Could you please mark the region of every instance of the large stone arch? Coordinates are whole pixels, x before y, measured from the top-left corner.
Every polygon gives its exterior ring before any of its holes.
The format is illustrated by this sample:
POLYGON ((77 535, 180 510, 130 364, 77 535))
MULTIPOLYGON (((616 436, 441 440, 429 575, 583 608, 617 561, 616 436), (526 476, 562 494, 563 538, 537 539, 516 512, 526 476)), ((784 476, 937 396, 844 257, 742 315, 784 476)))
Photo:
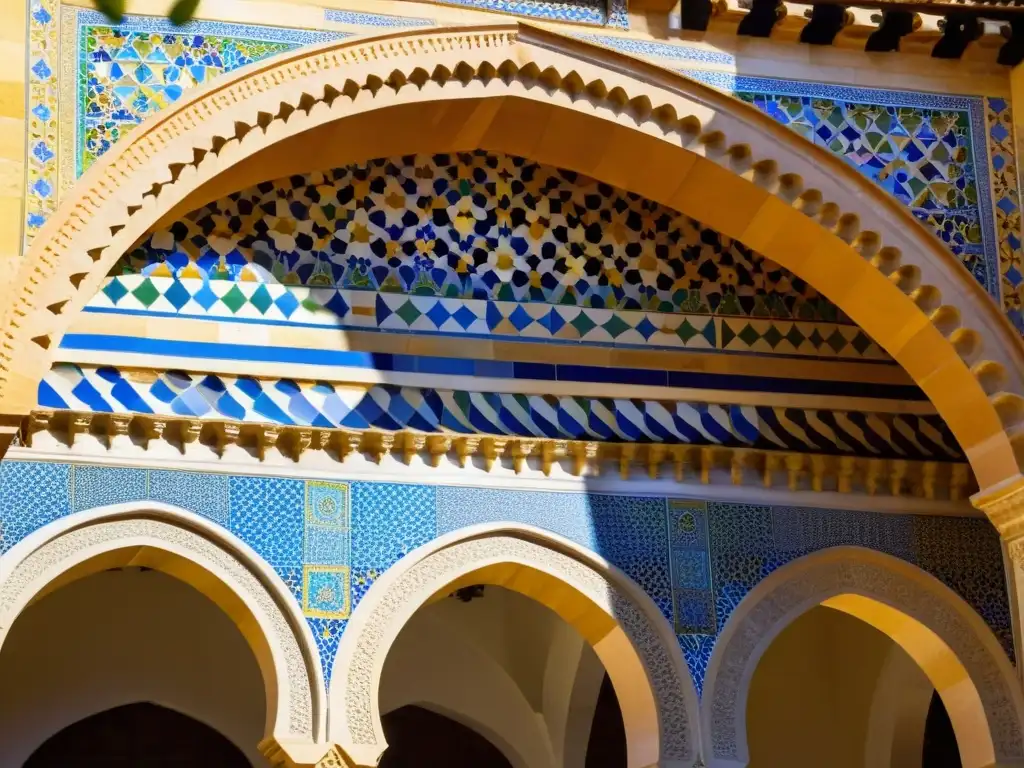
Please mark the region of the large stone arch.
POLYGON ((120 255, 153 226, 203 186, 231 176, 245 160, 302 133, 332 125, 360 127, 337 144, 364 158, 391 154, 479 148, 508 152, 596 177, 679 210, 740 241, 812 284, 876 340, 926 393, 964 448, 983 491, 1020 477, 1016 445, 1024 423, 1024 350, 1013 328, 956 259, 900 205, 838 159, 804 141, 758 111, 683 76, 596 45, 521 23, 398 32, 326 44, 270 59, 228 75, 153 117, 92 167, 35 239, 10 290, 0 351, 0 411, 23 416, 35 405, 36 389, 65 330, 120 255))
POLYGON ((313 637, 285 583, 250 548, 227 531, 186 510, 156 501, 103 507, 62 518, 29 535, 0 558, 0 648, 19 614, 32 602, 63 585, 105 569, 130 565, 151 567, 186 582, 211 599, 234 621, 256 656, 265 684, 267 715, 261 749, 274 764, 312 765, 326 753, 326 687, 313 637))
POLYGON ((330 738, 359 766, 375 765, 386 747, 377 698, 381 674, 391 646, 410 617, 425 604, 470 584, 497 584, 519 592, 547 605, 581 633, 596 651, 616 691, 625 724, 629 768, 665 767, 690 768, 698 756, 697 694, 672 628, 642 589, 602 558, 556 535, 528 526, 501 523, 475 526, 448 534, 410 553, 376 580, 354 611, 339 646, 332 673, 330 695, 330 738))
POLYGON ((705 678, 701 715, 705 755, 709 767, 727 768, 748 765, 746 719, 748 688, 761 656, 785 627, 809 609, 822 604, 858 617, 890 636, 917 662, 941 696, 954 724, 964 766, 1024 766, 1024 700, 1013 668, 994 634, 966 602, 936 579, 915 566, 888 555, 855 547, 838 547, 817 552, 783 566, 758 584, 741 602, 719 636, 705 678))

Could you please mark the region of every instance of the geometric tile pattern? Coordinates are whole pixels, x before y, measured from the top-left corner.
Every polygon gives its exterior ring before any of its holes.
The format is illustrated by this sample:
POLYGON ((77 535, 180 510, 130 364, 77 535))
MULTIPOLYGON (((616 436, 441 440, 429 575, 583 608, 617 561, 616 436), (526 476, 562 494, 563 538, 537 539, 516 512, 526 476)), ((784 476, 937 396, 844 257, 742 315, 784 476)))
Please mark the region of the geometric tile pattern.
POLYGON ((514 14, 556 22, 612 26, 627 29, 629 25, 627 9, 628 0, 438 0, 444 4, 495 12, 514 14))
POLYGON ((748 591, 777 568, 807 554, 832 546, 863 546, 901 558, 926 570, 959 594, 985 619, 1012 658, 1012 627, 998 535, 986 519, 884 514, 588 493, 560 493, 364 482, 348 484, 264 477, 232 476, 10 460, 0 463, 0 554, 50 521, 95 502, 107 504, 152 497, 215 517, 191 506, 186 484, 216 492, 225 478, 229 489, 227 527, 258 552, 282 577, 307 617, 328 675, 348 615, 381 573, 410 551, 447 532, 475 524, 504 521, 534 525, 555 532, 607 558, 642 587, 676 628, 683 653, 700 691, 716 635, 748 591), (350 556, 344 563, 345 548, 310 549, 312 529, 351 539, 350 556))
POLYGON ((124 274, 107 278, 101 291, 89 302, 86 311, 120 314, 155 314, 243 323, 262 322, 300 326, 447 336, 512 338, 540 342, 599 344, 604 346, 738 351, 845 359, 889 360, 888 355, 854 324, 721 315, 671 313, 431 296, 342 288, 323 288, 245 281, 124 274))
POLYGON ((242 25, 195 22, 185 27, 175 27, 163 20, 130 17, 116 27, 96 11, 79 11, 77 15, 78 31, 78 138, 75 176, 81 175, 106 150, 148 116, 178 100, 187 89, 206 84, 219 75, 245 65, 305 44, 344 37, 345 33, 316 33, 242 25))
POLYGON ((394 431, 408 429, 425 433, 474 434, 616 442, 710 445, 896 458, 952 460, 963 458, 957 442, 939 416, 761 406, 722 405, 696 402, 462 391, 388 385, 344 385, 167 372, 139 377, 110 368, 88 369, 68 364, 55 367, 41 385, 39 403, 41 407, 114 413, 129 412, 219 420, 364 430, 373 428, 394 431))
POLYGON ((369 13, 335 9, 324 9, 324 21, 346 24, 372 27, 403 28, 427 26, 433 26, 437 23, 434 19, 369 13))
POLYGON ((988 132, 995 220, 999 246, 999 259, 1003 305, 1007 315, 1019 332, 1024 333, 1024 265, 1021 258, 1021 217, 1017 165, 1014 154, 1015 148, 1013 120, 1009 103, 1005 98, 985 98, 985 110, 988 132))
MULTIPOLYGON (((420 296, 674 314, 679 313, 849 323, 834 306, 803 281, 737 243, 664 206, 579 175, 504 154, 477 151, 457 154, 380 159, 261 184, 204 206, 152 236, 117 264, 111 275, 143 273, 148 276, 312 286, 420 296)), ((530 325, 551 313, 527 317, 523 310, 491 322, 530 325)), ((177 300, 196 311, 205 300, 182 296, 177 300)), ((345 314, 346 303, 323 305, 330 314, 345 314)), ((551 317, 552 334, 570 322, 551 317)), ((422 313, 409 303, 407 312, 417 320, 422 313)), ((452 316, 452 325, 472 322, 452 316)))
POLYGON ((173 470, 148 470, 148 499, 182 507, 227 527, 229 514, 229 480, 227 475, 173 470))
POLYGON ((305 616, 330 619, 347 619, 350 609, 350 493, 348 484, 319 481, 305 481, 304 545, 302 561, 304 565, 303 605, 305 616))
POLYGON ((990 264, 986 263, 984 241, 993 235, 984 230, 979 203, 979 185, 975 170, 971 117, 967 109, 896 106, 808 96, 746 92, 735 94, 810 141, 837 155, 909 208, 913 214, 941 239, 985 288, 998 287, 995 274, 990 274, 990 264))
POLYGON ((29 10, 29 60, 28 83, 29 95, 26 200, 26 240, 42 226, 48 216, 55 210, 57 206, 59 101, 58 86, 59 26, 56 16, 59 6, 58 0, 32 0, 29 10))
POLYGON ((707 507, 705 502, 669 498, 667 508, 676 630, 678 634, 716 635, 715 608, 709 557, 708 538, 707 507))

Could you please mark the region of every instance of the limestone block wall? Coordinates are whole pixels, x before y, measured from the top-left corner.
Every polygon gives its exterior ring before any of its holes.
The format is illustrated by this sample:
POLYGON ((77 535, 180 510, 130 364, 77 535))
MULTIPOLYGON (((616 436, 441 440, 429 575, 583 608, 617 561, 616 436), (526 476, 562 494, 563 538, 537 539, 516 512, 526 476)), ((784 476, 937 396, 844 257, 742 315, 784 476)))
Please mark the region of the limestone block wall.
POLYGON ((832 546, 857 545, 896 556, 932 574, 963 597, 984 618, 1012 657, 1012 628, 998 535, 986 519, 825 510, 609 494, 501 490, 409 483, 345 482, 262 475, 235 475, 80 464, 7 460, 0 465, 0 555, 37 528, 60 518, 111 504, 149 500, 169 503, 209 518, 249 544, 286 582, 312 628, 327 676, 349 617, 378 577, 411 551, 443 534, 484 522, 516 522, 550 530, 599 554, 621 569, 650 595, 674 629, 699 691, 717 637, 744 596, 775 569, 807 554, 832 546))

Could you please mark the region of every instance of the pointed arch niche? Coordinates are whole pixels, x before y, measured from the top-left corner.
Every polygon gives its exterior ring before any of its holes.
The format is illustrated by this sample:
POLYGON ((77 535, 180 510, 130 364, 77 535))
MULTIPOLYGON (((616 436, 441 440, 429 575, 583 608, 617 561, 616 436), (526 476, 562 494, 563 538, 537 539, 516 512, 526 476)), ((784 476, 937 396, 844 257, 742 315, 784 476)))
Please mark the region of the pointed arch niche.
POLYGON ((780 568, 758 584, 741 602, 716 642, 704 683, 701 717, 705 762, 713 768, 746 766, 750 759, 747 738, 747 697, 754 672, 765 651, 786 627, 815 606, 823 605, 858 618, 891 638, 918 664, 940 696, 952 722, 964 768, 1024 765, 1024 703, 1015 672, 995 636, 983 621, 961 598, 924 571, 891 556, 855 547, 837 547, 809 555, 780 568))
POLYGON ((377 579, 354 611, 339 646, 332 673, 330 737, 357 765, 375 765, 386 747, 377 694, 387 655, 405 624, 419 608, 469 585, 497 585, 516 591, 548 607, 583 636, 602 662, 617 696, 625 726, 628 768, 655 766, 689 768, 698 756, 696 692, 671 627, 643 590, 602 558, 556 535, 527 526, 501 524, 466 527, 411 552, 377 579))
POLYGON ((164 504, 150 502, 99 508, 58 520, 29 535, 0 558, 0 651, 20 613, 32 603, 70 583, 105 570, 128 566, 152 568, 184 582, 210 599, 234 622, 253 652, 263 678, 266 702, 265 736, 259 747, 273 764, 314 765, 326 752, 326 689, 314 639, 285 583, 256 553, 230 533, 188 511, 164 504))

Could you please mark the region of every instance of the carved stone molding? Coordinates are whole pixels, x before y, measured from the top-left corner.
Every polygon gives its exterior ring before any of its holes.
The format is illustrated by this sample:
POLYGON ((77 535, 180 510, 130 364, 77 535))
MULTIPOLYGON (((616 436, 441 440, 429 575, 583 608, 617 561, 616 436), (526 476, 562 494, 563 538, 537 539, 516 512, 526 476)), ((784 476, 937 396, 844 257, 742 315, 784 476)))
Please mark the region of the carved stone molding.
POLYGON ((391 644, 410 614, 435 592, 480 566, 502 562, 522 563, 554 575, 610 613, 628 637, 646 672, 657 708, 660 757, 663 765, 691 765, 697 756, 695 712, 689 711, 687 692, 692 706, 697 703, 692 681, 684 677, 686 669, 676 647, 670 650, 649 616, 607 575, 569 555, 530 540, 506 533, 457 542, 424 556, 391 582, 375 584, 359 606, 372 611, 358 627, 358 636, 344 639, 335 667, 336 685, 344 684, 343 699, 332 695, 332 707, 344 706, 344 733, 331 733, 353 756, 379 755, 387 745, 381 742, 375 687, 391 644), (372 594, 383 587, 384 594, 372 594))
POLYGON ((822 492, 953 502, 967 499, 975 485, 967 463, 898 460, 785 452, 733 447, 599 442, 493 436, 426 435, 418 432, 359 431, 216 421, 137 414, 106 415, 62 410, 32 412, 19 440, 27 448, 72 454, 88 437, 97 448, 124 458, 152 457, 160 446, 180 456, 193 456, 204 461, 292 465, 317 456, 339 464, 365 458, 379 465, 388 457, 405 464, 437 468, 447 456, 452 466, 480 468, 489 473, 504 468, 518 475, 551 475, 554 470, 580 478, 615 473, 621 480, 670 478, 682 482, 822 492))
POLYGON ((316 673, 310 669, 307 657, 284 611, 256 576, 232 554, 198 532, 160 520, 139 517, 101 520, 73 527, 44 542, 16 563, 0 584, 0 645, 19 613, 41 589, 70 569, 96 555, 130 547, 148 547, 181 553, 233 590, 256 617, 272 653, 276 683, 268 689, 268 710, 277 713, 276 721, 281 732, 273 735, 305 743, 314 741, 317 716, 313 703, 320 698, 316 673))
POLYGON ((936 580, 889 556, 852 548, 843 548, 810 555, 781 568, 762 582, 740 607, 719 638, 708 668, 702 704, 702 720, 713 759, 744 761, 749 757, 746 746, 746 690, 764 650, 774 637, 797 616, 831 598, 845 594, 863 595, 899 610, 933 631, 955 654, 968 673, 981 698, 999 765, 1024 763, 1021 699, 1013 671, 1001 648, 978 616, 975 627, 968 619, 971 609, 957 604, 958 598, 936 580))

